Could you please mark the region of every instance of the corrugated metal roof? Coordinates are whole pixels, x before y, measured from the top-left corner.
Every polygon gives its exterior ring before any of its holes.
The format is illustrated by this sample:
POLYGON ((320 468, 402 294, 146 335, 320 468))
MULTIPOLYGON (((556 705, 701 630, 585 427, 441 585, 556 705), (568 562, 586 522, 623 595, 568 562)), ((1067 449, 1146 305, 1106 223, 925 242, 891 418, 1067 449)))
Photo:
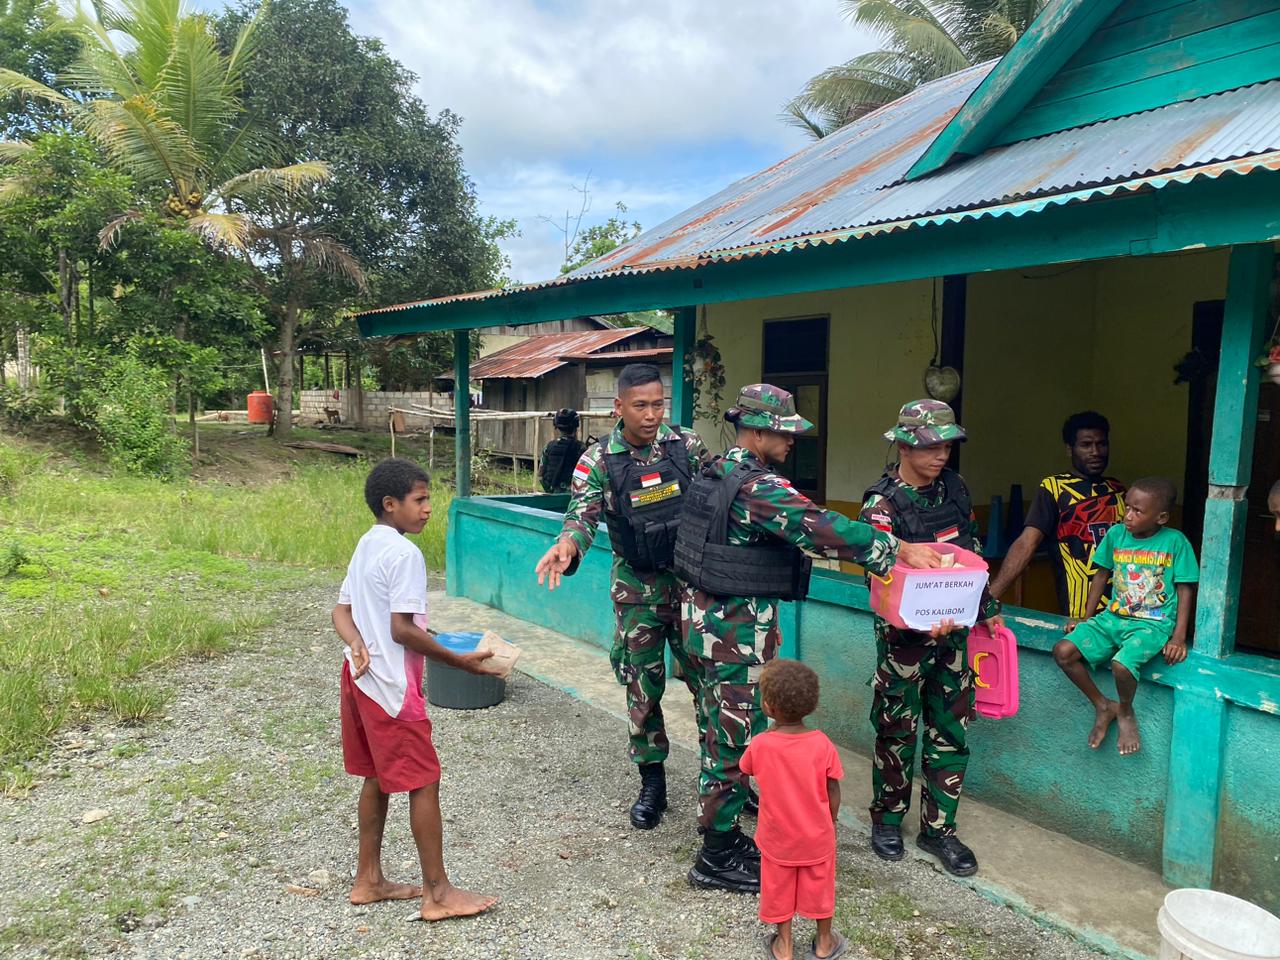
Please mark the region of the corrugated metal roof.
POLYGON ((641 360, 671 357, 674 353, 674 347, 663 347, 659 348, 601 352, 593 354, 566 354, 560 358, 566 361, 607 362, 624 362, 628 363, 641 360))
POLYGON ((471 366, 470 375, 473 380, 508 378, 538 378, 566 364, 564 356, 578 354, 589 355, 616 343, 622 342, 639 334, 648 332, 646 328, 623 328, 606 330, 532 336, 478 360, 471 366))
MULTIPOLYGON (((432 304, 493 297, 615 275, 690 268, 713 262, 986 216, 1022 215, 1045 207, 1230 173, 1244 174, 1259 168, 1280 169, 1280 79, 996 148, 910 183, 901 180, 994 65, 992 61, 926 85, 761 172, 739 182, 565 277, 543 283, 423 301, 432 304)), ((369 313, 406 309, 419 304, 405 304, 369 313)))

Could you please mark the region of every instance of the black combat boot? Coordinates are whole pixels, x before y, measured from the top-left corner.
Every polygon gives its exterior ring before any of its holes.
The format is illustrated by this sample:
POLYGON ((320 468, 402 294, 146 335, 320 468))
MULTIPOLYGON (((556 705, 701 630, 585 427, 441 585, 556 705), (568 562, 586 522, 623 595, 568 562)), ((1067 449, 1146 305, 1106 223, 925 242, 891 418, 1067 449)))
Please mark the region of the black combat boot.
POLYGON ((871 834, 871 846, 876 855, 887 861, 901 861, 905 855, 905 849, 902 837, 901 826, 894 824, 881 824, 877 823, 872 825, 871 834))
POLYGON ((746 860, 754 861, 758 865, 761 855, 759 849, 753 838, 744 833, 740 827, 735 827, 729 834, 731 847, 739 853, 746 860))
POLYGON ((688 879, 693 886, 705 889, 721 889, 732 892, 759 893, 759 859, 752 859, 744 855, 737 845, 741 843, 734 835, 742 836, 740 831, 707 831, 704 836, 703 844, 688 875, 688 879))
POLYGON ((758 816, 759 808, 759 796, 750 786, 746 786, 747 798, 743 807, 743 813, 749 816, 754 817, 758 816))
POLYGON ((916 843, 919 848, 936 857, 947 871, 954 875, 964 877, 977 873, 978 865, 974 852, 954 835, 932 836, 921 832, 916 839, 916 843))
POLYGON ((662 763, 640 765, 639 770, 642 782, 638 798, 630 809, 630 821, 636 829, 652 829, 659 824, 662 814, 667 808, 666 784, 664 767, 662 763))

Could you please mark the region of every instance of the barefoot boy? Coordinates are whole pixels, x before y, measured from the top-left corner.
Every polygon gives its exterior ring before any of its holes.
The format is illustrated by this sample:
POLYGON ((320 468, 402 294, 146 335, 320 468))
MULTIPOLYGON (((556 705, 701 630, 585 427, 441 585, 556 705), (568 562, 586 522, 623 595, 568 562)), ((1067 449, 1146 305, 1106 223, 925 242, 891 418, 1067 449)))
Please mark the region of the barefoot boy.
POLYGON ((354 904, 422 897, 421 916, 424 921, 477 914, 496 904, 496 898, 454 888, 444 871, 439 793, 440 766, 432 741, 422 690, 424 656, 473 673, 486 673, 483 662, 491 653, 456 654, 439 645, 426 627, 427 587, 425 563, 420 550, 403 535, 421 532, 431 515, 429 475, 409 460, 391 458, 376 465, 365 482, 365 499, 377 521, 357 544, 332 617, 336 630, 349 648, 341 679, 341 725, 345 770, 364 779, 358 806, 359 840, 357 873, 349 899, 354 904), (380 853, 390 793, 408 792, 410 823, 426 884, 422 887, 392 883, 382 873, 380 853), (367 669, 359 671, 367 648, 367 669))
POLYGON ((739 770, 755 777, 761 795, 756 838, 761 854, 759 916, 763 922, 777 924, 777 932, 765 937, 765 952, 775 960, 793 960, 792 924, 795 913, 817 921, 817 933, 806 956, 826 960, 844 955, 848 941, 832 929, 835 899, 836 820, 840 803, 841 762, 833 743, 819 730, 807 728, 803 719, 818 707, 819 681, 813 670, 795 660, 775 659, 764 666, 759 681, 763 712, 774 722, 770 729, 751 739, 739 763, 739 770))
POLYGON ((1087 739, 1091 749, 1101 745, 1113 720, 1118 726, 1118 750, 1123 756, 1136 753, 1141 745, 1133 703, 1142 666, 1162 651, 1168 664, 1177 664, 1187 657, 1186 638, 1199 571, 1192 546, 1181 532, 1167 527, 1176 497, 1174 485, 1164 477, 1150 477, 1133 482, 1127 497, 1123 523, 1112 526, 1098 545, 1093 561, 1099 569, 1092 579, 1086 610, 1095 610, 1101 601, 1110 577, 1114 595, 1107 608, 1068 627, 1069 637, 1054 645, 1055 661, 1095 707, 1096 721, 1087 739), (1092 670, 1110 660, 1118 701, 1103 697, 1092 677, 1092 670))

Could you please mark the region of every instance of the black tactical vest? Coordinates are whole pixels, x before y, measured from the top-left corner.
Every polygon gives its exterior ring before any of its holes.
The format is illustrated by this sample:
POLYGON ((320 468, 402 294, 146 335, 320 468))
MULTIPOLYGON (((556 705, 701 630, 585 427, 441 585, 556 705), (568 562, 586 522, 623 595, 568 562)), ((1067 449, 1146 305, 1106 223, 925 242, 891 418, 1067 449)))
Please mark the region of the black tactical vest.
POLYGON ((649 572, 670 569, 673 560, 675 539, 685 493, 691 482, 688 447, 677 427, 673 436, 662 441, 662 459, 652 465, 641 465, 629 452, 604 454, 605 468, 612 489, 613 509, 604 512, 613 552, 624 559, 634 570, 649 572))
POLYGON ((927 508, 915 501, 901 484, 888 472, 874 485, 865 492, 864 500, 872 494, 877 494, 892 502, 895 516, 895 535, 901 529, 900 539, 913 543, 932 543, 944 540, 971 551, 975 545, 971 532, 972 500, 966 485, 959 474, 945 467, 937 480, 943 484, 945 492, 944 499, 936 506, 927 508), (951 530, 957 531, 956 536, 944 537, 951 530))
POLYGON ((744 460, 723 478, 714 463, 706 466, 689 490, 676 541, 675 568, 677 575, 696 588, 719 597, 758 597, 785 600, 802 600, 807 596, 812 562, 800 549, 776 537, 749 545, 729 545, 727 537, 730 508, 743 485, 770 473, 758 464, 744 460))
POLYGON ((569 489, 573 471, 584 449, 583 444, 574 436, 561 436, 549 442, 543 451, 540 473, 540 484, 547 493, 560 492, 569 489))

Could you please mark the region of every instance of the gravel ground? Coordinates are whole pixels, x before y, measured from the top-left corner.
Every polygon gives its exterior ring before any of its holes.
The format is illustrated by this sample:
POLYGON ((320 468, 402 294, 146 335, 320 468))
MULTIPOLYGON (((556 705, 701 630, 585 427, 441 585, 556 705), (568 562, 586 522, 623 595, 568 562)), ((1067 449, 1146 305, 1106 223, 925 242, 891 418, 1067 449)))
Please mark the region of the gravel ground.
MULTIPOLYGON (((680 749, 670 759, 671 810, 658 830, 632 831, 626 815, 637 782, 623 751, 623 723, 523 675, 512 681, 505 704, 476 714, 434 709, 436 741, 446 769, 443 787, 447 864, 456 883, 501 896, 500 906, 484 917, 429 926, 406 921, 416 908, 403 902, 353 908, 345 898, 354 863, 356 781, 342 772, 337 737, 337 644, 327 620, 334 589, 307 589, 290 596, 282 625, 251 639, 229 657, 179 666, 170 674, 175 694, 165 717, 138 729, 94 725, 64 733, 38 786, 28 797, 0 800, 0 953, 14 957, 263 958, 626 958, 750 958, 762 956, 754 898, 691 890, 684 877, 696 846, 695 755, 680 749)), ((863 838, 841 827, 838 923, 862 957, 1081 960, 1096 954, 952 883, 922 863, 883 864, 871 855, 863 838)), ((395 879, 418 879, 403 797, 393 801, 384 849, 387 871, 395 879)), ((812 927, 803 922, 798 934, 806 943, 812 927)))

